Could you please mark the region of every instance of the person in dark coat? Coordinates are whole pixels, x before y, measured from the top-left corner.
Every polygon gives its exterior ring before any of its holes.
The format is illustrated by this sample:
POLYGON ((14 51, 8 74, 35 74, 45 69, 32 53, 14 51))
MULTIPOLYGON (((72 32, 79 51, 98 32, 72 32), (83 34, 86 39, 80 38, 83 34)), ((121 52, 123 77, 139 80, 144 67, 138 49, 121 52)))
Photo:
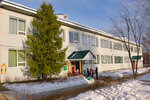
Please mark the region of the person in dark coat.
POLYGON ((98 79, 98 70, 97 66, 95 71, 96 75, 96 79, 98 79))
POLYGON ((91 76, 90 75, 89 69, 87 67, 87 77, 91 76))

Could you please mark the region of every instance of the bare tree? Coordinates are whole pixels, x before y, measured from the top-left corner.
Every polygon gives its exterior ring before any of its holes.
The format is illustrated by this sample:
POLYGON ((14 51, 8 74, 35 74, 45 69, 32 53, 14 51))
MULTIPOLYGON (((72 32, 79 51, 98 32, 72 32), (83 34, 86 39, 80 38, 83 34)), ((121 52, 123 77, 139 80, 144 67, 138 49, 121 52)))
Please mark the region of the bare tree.
POLYGON ((141 18, 140 20, 140 15, 139 17, 136 11, 129 11, 129 9, 125 6, 122 5, 122 12, 120 13, 120 17, 117 21, 111 18, 112 23, 114 27, 118 32, 118 33, 117 37, 121 40, 125 47, 128 53, 128 54, 132 68, 132 70, 134 78, 136 78, 138 67, 138 63, 139 59, 138 59, 141 46, 141 42, 142 36, 144 32, 144 22, 141 18), (131 51, 131 40, 135 42, 137 54, 137 58, 135 64, 135 70, 134 68, 132 56, 131 51))
POLYGON ((146 62, 147 65, 150 64, 150 38, 149 40, 150 36, 150 0, 137 0, 137 3, 139 7, 143 13, 144 14, 140 14, 143 15, 145 20, 146 20, 146 27, 147 25, 146 30, 146 34, 144 34, 142 40, 142 45, 145 47, 146 51, 142 53, 144 53, 144 55, 143 55, 145 59, 144 59, 147 63, 146 62))

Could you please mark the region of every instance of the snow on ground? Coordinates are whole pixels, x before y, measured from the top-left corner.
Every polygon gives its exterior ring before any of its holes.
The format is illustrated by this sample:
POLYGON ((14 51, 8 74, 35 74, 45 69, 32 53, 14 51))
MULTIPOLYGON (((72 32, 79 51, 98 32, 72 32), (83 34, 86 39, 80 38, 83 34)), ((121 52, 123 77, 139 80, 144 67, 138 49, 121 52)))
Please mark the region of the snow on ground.
MULTIPOLYGON (((132 70, 119 70, 115 72, 105 72, 99 73, 99 77, 103 76, 107 77, 120 78, 125 77, 123 76, 128 76, 132 75, 132 70)), ((141 68, 143 69, 138 69, 138 74, 140 74, 148 72, 150 69, 150 68, 141 68)))
POLYGON ((146 81, 150 82, 150 74, 146 74, 146 75, 139 77, 138 80, 145 81, 146 81))
MULTIPOLYGON (((69 99, 70 100, 150 100, 150 82, 145 82, 138 80, 133 80, 131 81, 131 80, 124 83, 108 87, 95 90, 96 91, 88 91, 84 93, 82 93, 73 98, 69 99)), ((150 79, 147 78, 150 78, 150 74, 147 74, 145 75, 139 79, 144 80, 146 81, 147 79, 150 80, 150 79)))
MULTIPOLYGON (((50 91, 60 89, 66 88, 79 85, 88 84, 94 83, 94 79, 90 80, 90 81, 85 78, 86 77, 81 76, 78 76, 74 77, 69 77, 68 79, 61 82, 56 81, 56 82, 53 83, 49 82, 40 82, 26 83, 22 83, 6 84, 2 85, 9 89, 15 91, 17 91, 21 93, 34 94, 42 92, 50 91)), ((132 75, 132 74, 131 70, 119 70, 121 71, 113 72, 103 72, 98 75, 101 76, 108 76, 118 78, 125 76, 132 75)), ((138 73, 141 73, 148 72, 150 68, 142 68, 144 69, 140 69, 139 68, 138 73)), ((96 92, 91 91, 93 92, 90 91, 89 93, 92 94, 96 92)), ((138 81, 134 81, 136 82, 134 84, 138 83, 138 81)), ((124 87, 123 87, 119 89, 124 89, 124 87)), ((98 97, 101 98, 103 98, 103 96, 98 97)), ((94 98, 96 98, 95 95, 94 98)), ((96 95, 98 94, 93 94, 96 95)))
POLYGON ((53 82, 55 83, 47 82, 38 82, 34 83, 36 82, 32 83, 20 83, 8 84, 4 84, 3 86, 11 90, 20 92, 28 94, 34 94, 42 92, 55 90, 69 87, 80 85, 86 84, 90 84, 94 83, 94 79, 90 80, 90 81, 85 78, 86 77, 81 76, 77 76, 75 77, 70 77, 66 80, 65 80, 62 82, 53 82))

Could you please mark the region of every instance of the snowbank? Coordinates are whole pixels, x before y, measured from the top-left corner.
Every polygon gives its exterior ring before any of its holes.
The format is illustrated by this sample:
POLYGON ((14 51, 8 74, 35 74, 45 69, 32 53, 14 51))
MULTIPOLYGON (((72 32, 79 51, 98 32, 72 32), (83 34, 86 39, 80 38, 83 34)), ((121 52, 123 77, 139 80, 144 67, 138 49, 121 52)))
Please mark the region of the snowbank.
MULTIPOLYGON (((132 70, 119 70, 115 72, 103 72, 99 74, 99 77, 103 76, 107 77, 120 78, 125 77, 123 76, 128 76, 132 75, 132 70)), ((148 72, 150 68, 141 68, 143 69, 138 69, 138 74, 140 74, 148 72)))
MULTIPOLYGON (((87 91, 89 92, 82 93, 73 98, 69 99, 70 100, 149 100, 150 98, 150 82, 145 82, 137 80, 133 80, 135 81, 128 81, 124 83, 116 85, 109 87, 98 89, 94 91, 87 91)), ((148 77, 150 75, 149 73, 148 77)))
POLYGON ((38 82, 34 83, 36 82, 32 83, 21 83, 15 84, 17 83, 11 84, 4 84, 3 86, 11 90, 21 92, 28 94, 34 94, 42 92, 55 90, 65 88, 79 85, 88 84, 94 83, 94 80, 93 79, 91 80, 90 81, 85 78, 86 77, 81 76, 77 76, 75 77, 70 77, 66 80, 65 80, 62 82, 56 82, 52 83, 50 82, 38 82))
POLYGON ((146 74, 146 75, 139 77, 138 80, 145 81, 146 81, 150 82, 150 74, 146 74))

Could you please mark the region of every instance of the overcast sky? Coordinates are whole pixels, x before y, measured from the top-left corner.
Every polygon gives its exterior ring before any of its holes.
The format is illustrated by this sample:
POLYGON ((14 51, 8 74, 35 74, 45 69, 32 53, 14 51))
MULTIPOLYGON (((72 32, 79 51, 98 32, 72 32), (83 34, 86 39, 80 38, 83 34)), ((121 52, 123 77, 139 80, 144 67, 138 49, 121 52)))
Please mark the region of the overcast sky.
POLYGON ((128 1, 132 3, 132 0, 9 0, 20 4, 36 9, 38 9, 43 1, 50 2, 52 3, 54 9, 56 14, 63 13, 68 15, 69 16, 69 20, 71 20, 87 26, 89 26, 98 29, 102 30, 106 30, 112 27, 111 21, 110 21, 109 17, 113 17, 117 18, 120 10, 120 4, 128 1))

